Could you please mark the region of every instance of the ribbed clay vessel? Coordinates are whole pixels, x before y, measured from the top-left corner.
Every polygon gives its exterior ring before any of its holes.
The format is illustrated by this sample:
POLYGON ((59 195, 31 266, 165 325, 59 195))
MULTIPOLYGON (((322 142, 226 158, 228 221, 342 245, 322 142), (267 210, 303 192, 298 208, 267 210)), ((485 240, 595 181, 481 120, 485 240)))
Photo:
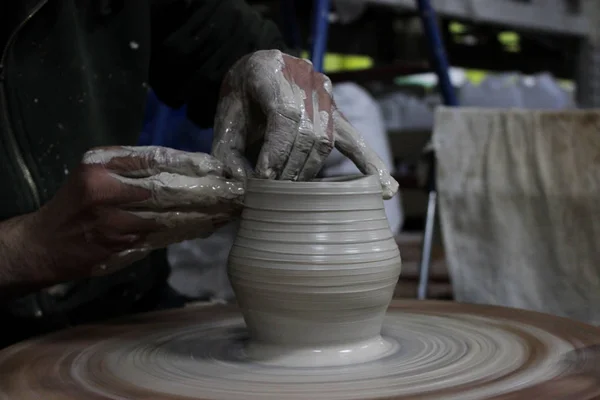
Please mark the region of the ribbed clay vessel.
POLYGON ((394 352, 396 344, 380 336, 382 324, 401 270, 400 254, 386 219, 379 180, 374 175, 301 182, 250 179, 247 184, 244 209, 239 230, 229 257, 228 273, 251 337, 245 348, 246 356, 255 360, 274 365, 302 367, 336 366, 370 361, 394 352))

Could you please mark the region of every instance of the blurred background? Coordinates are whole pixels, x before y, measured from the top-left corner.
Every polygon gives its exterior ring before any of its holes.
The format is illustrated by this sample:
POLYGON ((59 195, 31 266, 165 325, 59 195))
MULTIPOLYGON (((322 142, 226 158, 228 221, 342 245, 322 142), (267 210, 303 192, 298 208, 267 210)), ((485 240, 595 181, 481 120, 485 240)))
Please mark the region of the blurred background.
MULTIPOLYGON (((397 297, 420 298, 451 299, 535 309, 600 324, 593 306, 600 298, 600 258, 595 250, 600 238, 600 219, 596 210, 600 191, 600 118, 592 108, 600 106, 600 1, 592 0, 428 0, 435 13, 437 29, 434 35, 420 16, 416 0, 249 0, 259 13, 277 22, 294 54, 311 59, 334 81, 336 104, 386 162, 400 184, 400 195, 386 203, 386 211, 403 256, 403 270, 397 291, 397 297), (436 34, 445 49, 447 65, 437 65, 432 56, 436 34), (450 103, 443 90, 452 92, 459 107, 439 108, 450 103), (429 214, 430 246, 422 247, 429 214), (428 211, 434 191, 438 212, 428 211), (452 88, 444 88, 444 73, 452 88), (431 162, 432 149, 438 162, 431 162)), ((170 283, 179 292, 193 299, 226 299, 232 296, 224 267, 236 226, 231 224, 207 239, 182 243, 168 249, 173 272, 170 283)), ((142 144, 158 144, 190 151, 210 152, 212 131, 195 128, 185 117, 185 110, 169 110, 150 93, 142 144)), ((340 175, 354 173, 354 166, 334 152, 321 174, 340 175)))

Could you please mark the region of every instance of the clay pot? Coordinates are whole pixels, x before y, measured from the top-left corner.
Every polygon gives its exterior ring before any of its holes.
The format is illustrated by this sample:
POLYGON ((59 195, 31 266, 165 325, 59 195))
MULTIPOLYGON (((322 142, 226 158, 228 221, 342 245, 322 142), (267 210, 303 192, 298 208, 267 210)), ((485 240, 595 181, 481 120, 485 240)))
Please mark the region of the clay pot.
POLYGON ((249 331, 250 340, 246 348, 246 356, 265 363, 290 366, 327 366, 351 364, 372 360, 394 351, 395 344, 380 335, 383 320, 401 270, 400 254, 386 219, 379 180, 374 176, 360 176, 298 182, 250 179, 247 184, 244 209, 239 230, 229 257, 228 273, 249 331))

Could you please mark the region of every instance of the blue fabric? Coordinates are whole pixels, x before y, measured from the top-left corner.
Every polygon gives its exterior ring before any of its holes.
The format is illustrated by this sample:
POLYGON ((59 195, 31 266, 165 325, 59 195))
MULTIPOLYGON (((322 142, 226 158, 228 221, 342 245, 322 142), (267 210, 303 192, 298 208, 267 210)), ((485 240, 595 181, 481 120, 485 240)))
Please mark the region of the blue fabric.
POLYGON ((212 143, 213 133, 213 129, 200 129, 187 118, 186 107, 178 109, 171 109, 157 99, 155 94, 151 91, 148 97, 143 128, 138 144, 143 146, 146 145, 153 145, 169 147, 185 151, 210 153, 212 143))

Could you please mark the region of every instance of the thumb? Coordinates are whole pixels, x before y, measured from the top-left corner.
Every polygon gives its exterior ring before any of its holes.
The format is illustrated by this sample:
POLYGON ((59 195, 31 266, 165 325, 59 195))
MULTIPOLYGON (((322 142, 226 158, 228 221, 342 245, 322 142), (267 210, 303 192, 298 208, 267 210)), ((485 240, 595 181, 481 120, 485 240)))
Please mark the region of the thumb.
POLYGON ((391 176, 386 166, 376 153, 370 148, 360 133, 356 131, 341 113, 336 109, 333 113, 335 131, 335 147, 355 164, 361 172, 367 175, 377 175, 381 183, 384 199, 389 199, 393 197, 398 190, 398 183, 391 176))
POLYGON ((252 169, 244 155, 246 146, 246 139, 247 135, 245 115, 242 102, 238 95, 231 93, 221 98, 215 119, 214 130, 214 136, 211 153, 215 158, 223 163, 227 171, 231 173, 232 177, 244 181, 252 169))

